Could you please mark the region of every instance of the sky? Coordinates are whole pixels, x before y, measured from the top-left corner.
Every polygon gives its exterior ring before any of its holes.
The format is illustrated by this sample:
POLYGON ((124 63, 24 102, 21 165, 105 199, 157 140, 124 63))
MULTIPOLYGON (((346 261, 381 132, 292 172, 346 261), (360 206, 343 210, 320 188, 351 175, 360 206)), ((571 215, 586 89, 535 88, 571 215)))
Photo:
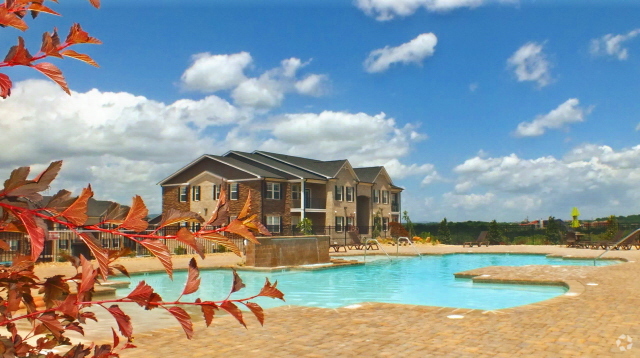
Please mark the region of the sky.
POLYGON ((70 96, 33 69, 15 67, 1 70, 15 81, 11 97, 0 101, 0 175, 5 178, 15 167, 30 166, 35 173, 53 160, 64 159, 63 171, 50 192, 63 188, 78 192, 90 182, 98 199, 128 203, 133 195, 140 194, 152 212, 161 212, 161 190, 157 183, 204 153, 220 155, 230 150, 263 150, 326 160, 347 159, 355 166, 385 165, 395 184, 404 187, 402 205, 414 222, 489 220, 512 222, 550 217, 569 218, 573 206, 579 207, 583 219, 640 213, 640 2, 616 0, 273 0, 267 1, 245 0, 103 0, 99 11, 82 0, 66 0, 48 5, 64 16, 42 15, 27 22, 31 28, 24 33, 12 28, 0 29, 0 49, 8 49, 23 35, 32 54, 37 52, 42 33, 57 27, 63 38, 74 21, 104 44, 75 46, 75 51, 91 55, 100 65, 99 69, 72 59, 50 61, 61 68, 72 91, 70 96))

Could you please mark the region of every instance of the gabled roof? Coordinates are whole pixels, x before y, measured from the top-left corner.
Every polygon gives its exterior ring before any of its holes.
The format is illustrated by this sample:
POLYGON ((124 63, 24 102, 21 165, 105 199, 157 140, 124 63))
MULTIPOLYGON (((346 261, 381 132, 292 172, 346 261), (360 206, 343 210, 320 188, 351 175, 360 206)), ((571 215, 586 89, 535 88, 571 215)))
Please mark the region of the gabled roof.
POLYGON ((354 168, 354 170, 360 180, 360 181, 368 183, 374 183, 380 172, 383 167, 379 166, 375 166, 377 167, 370 167, 354 168))
POLYGON ((220 163, 224 164, 225 175, 219 175, 229 180, 260 178, 259 174, 253 172, 253 168, 247 169, 245 164, 243 168, 235 164, 239 164, 230 160, 226 160, 222 157, 211 155, 203 155, 183 167, 158 183, 160 185, 171 185, 184 183, 195 177, 210 168, 212 169, 211 172, 218 172, 212 168, 220 163), (200 166, 208 169, 198 170, 198 166, 200 166))
MULTIPOLYGON (((98 223, 100 218, 106 214, 110 206, 116 202, 104 200, 97 200, 93 198, 89 198, 87 202, 87 213, 88 218, 85 224, 88 225, 93 225, 98 223)), ((42 202, 41 200, 39 204, 45 206, 49 203, 53 196, 43 196, 42 202)), ((121 205, 121 207, 127 210, 130 208, 129 206, 121 205)))
POLYGON ((230 151, 223 156, 235 158, 253 163, 258 163, 273 169, 274 170, 287 174, 295 178, 304 179, 311 179, 324 180, 326 177, 298 168, 266 156, 257 154, 238 151, 230 151))
POLYGON ((346 159, 329 161, 324 161, 300 157, 268 152, 262 151, 254 151, 255 154, 274 159, 283 163, 291 165, 313 173, 318 174, 327 179, 335 178, 342 167, 348 162, 346 159))
POLYGON ((237 159, 232 157, 219 156, 207 155, 217 160, 258 176, 264 178, 288 179, 282 173, 275 170, 269 170, 262 168, 257 167, 246 162, 237 159))

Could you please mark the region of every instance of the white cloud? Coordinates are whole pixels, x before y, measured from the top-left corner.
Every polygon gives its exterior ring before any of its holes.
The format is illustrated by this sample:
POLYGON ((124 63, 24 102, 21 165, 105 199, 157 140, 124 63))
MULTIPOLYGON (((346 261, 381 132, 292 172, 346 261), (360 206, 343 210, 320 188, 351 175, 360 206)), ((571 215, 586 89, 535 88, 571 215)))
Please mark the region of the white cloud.
POLYGON ((479 88, 479 84, 477 83, 471 83, 469 86, 469 90, 472 92, 474 92, 479 88))
POLYGON ((44 165, 51 161, 61 159, 65 160, 64 170, 58 183, 69 189, 78 189, 91 182, 99 199, 115 199, 128 202, 134 194, 140 194, 157 210, 160 200, 156 183, 169 173, 203 154, 229 147, 223 142, 216 142, 215 136, 203 137, 204 129, 215 132, 219 128, 251 120, 251 114, 235 107, 215 96, 210 96, 198 101, 182 99, 169 105, 127 93, 102 92, 94 89, 84 93, 73 92, 72 96, 65 95, 54 82, 38 80, 29 80, 16 83, 11 97, 2 101, 0 108, 0 130, 3 134, 4 150, 0 151, 0 174, 6 178, 9 170, 19 166, 44 165))
POLYGON ((514 134, 519 137, 524 137, 539 136, 545 133, 545 129, 559 129, 571 123, 581 122, 584 121, 586 115, 590 113, 591 108, 587 108, 587 109, 579 107, 579 100, 575 98, 571 98, 563 103, 553 110, 546 114, 537 116, 532 122, 520 122, 514 134))
POLYGON ((543 44, 533 42, 529 42, 518 49, 507 61, 508 67, 513 69, 518 81, 520 82, 527 81, 531 81, 536 82, 539 88, 549 85, 552 81, 551 75, 550 73, 551 65, 543 51, 543 44))
POLYGON ((392 64, 397 63, 408 64, 412 63, 420 65, 424 59, 433 55, 437 41, 437 37, 432 33, 425 33, 419 35, 414 39, 407 43, 394 47, 385 46, 384 48, 372 51, 364 63, 365 70, 370 73, 383 72, 389 69, 392 64))
POLYGON ((254 61, 248 52, 227 55, 212 55, 208 53, 193 55, 194 63, 182 74, 182 86, 186 89, 204 92, 214 92, 224 90, 230 90, 234 104, 241 107, 262 110, 267 110, 278 107, 282 104, 286 94, 293 92, 310 96, 321 96, 327 92, 328 76, 310 73, 300 80, 297 73, 312 61, 303 62, 299 59, 294 57, 280 61, 280 66, 266 71, 257 77, 247 77, 244 71, 254 61))
POLYGON ((575 148, 561 159, 550 156, 531 159, 524 159, 513 154, 504 157, 488 158, 473 157, 453 169, 456 176, 456 191, 444 195, 442 199, 445 206, 449 206, 463 216, 486 220, 497 218, 504 220, 520 220, 526 217, 545 218, 551 215, 563 218, 568 218, 572 206, 578 206, 583 214, 590 218, 614 214, 625 215, 635 212, 640 195, 637 183, 640 178, 640 145, 617 151, 608 146, 584 145, 575 148))
POLYGON ((374 16, 379 21, 385 21, 393 19, 397 16, 404 17, 411 15, 418 9, 422 7, 429 11, 443 12, 465 7, 470 8, 474 8, 490 1, 484 0, 356 0, 356 6, 370 16, 374 16))
POLYGON ((623 43, 640 35, 640 29, 635 29, 625 34, 616 35, 612 34, 608 34, 596 39, 591 40, 590 53, 595 56, 611 56, 616 58, 619 60, 624 60, 628 59, 628 49, 621 46, 623 43))
POLYGON ((189 90, 194 90, 202 92, 214 92, 233 88, 247 79, 243 71, 252 63, 252 58, 250 54, 246 52, 242 52, 235 54, 231 54, 213 55, 209 53, 201 53, 192 56, 193 62, 191 66, 184 72, 181 78, 183 87, 189 90))

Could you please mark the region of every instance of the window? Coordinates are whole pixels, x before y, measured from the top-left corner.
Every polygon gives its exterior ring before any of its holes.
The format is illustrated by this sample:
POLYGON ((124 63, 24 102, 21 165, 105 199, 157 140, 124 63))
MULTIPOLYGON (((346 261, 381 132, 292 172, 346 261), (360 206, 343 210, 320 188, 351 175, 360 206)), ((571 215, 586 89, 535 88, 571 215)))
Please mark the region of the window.
POLYGON ((354 187, 346 187, 346 201, 349 202, 353 202, 354 200, 354 187))
POLYGON ((111 241, 112 248, 120 248, 121 244, 121 240, 118 238, 112 238, 111 241))
POLYGON ((383 191, 382 192, 382 203, 385 204, 389 204, 389 191, 385 190, 383 191))
POLYGON ((354 224, 354 218, 353 216, 349 216, 346 218, 346 222, 347 230, 351 230, 353 228, 354 224))
POLYGON ((281 196, 280 194, 281 192, 281 185, 282 184, 278 183, 267 182, 267 193, 266 197, 267 199, 271 199, 280 200, 281 196))
POLYGON ((192 201, 200 201, 200 191, 201 187, 199 186, 193 186, 192 189, 192 201))
POLYGON ((373 193, 373 202, 376 203, 380 203, 380 190, 374 190, 373 193))
POLYGON ((238 200, 238 183, 233 183, 229 184, 229 196, 230 200, 238 200))
POLYGON ((61 249, 65 250, 69 248, 69 244, 68 246, 69 241, 65 239, 61 239, 59 240, 58 241, 58 245, 59 249, 61 249))
POLYGON ((291 189, 291 199, 294 200, 300 200, 301 198, 301 188, 300 184, 292 184, 291 189))
POLYGON ((179 202, 186 202, 187 200, 187 198, 188 188, 185 186, 179 188, 179 202))
POLYGON ((343 200, 343 196, 344 186, 340 186, 336 185, 335 188, 335 194, 334 196, 336 201, 341 201, 343 200))
POLYGON ((281 231, 280 228, 280 224, 281 220, 280 216, 267 216, 266 219, 267 226, 267 230, 268 230, 273 233, 278 233, 281 231))
POLYGON ((220 195, 221 187, 222 186, 218 185, 214 184, 212 188, 212 199, 214 200, 218 200, 220 195))
POLYGON ((389 218, 385 217, 383 217, 382 220, 382 230, 387 232, 389 223, 389 218))
POLYGON ((338 232, 343 232, 344 230, 344 217, 338 216, 336 216, 335 219, 335 231, 338 232))

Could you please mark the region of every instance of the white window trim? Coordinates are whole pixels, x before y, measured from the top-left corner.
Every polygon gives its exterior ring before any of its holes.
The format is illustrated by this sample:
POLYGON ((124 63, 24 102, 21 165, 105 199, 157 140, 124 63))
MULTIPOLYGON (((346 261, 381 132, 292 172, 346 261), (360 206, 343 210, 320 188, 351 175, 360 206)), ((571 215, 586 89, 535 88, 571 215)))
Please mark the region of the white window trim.
POLYGON ((280 200, 282 196, 281 195, 281 183, 267 182, 267 188, 266 199, 273 200, 280 200), (269 188, 271 185, 271 191, 269 188))
POLYGON ((230 183, 229 186, 229 199, 232 200, 238 200, 239 196, 239 184, 237 183, 230 183), (233 189, 235 185, 235 192, 233 189), (234 196, 234 192, 235 194, 235 199, 234 196))
POLYGON ((192 201, 196 202, 201 200, 201 186, 192 186, 192 201))
POLYGON ((275 216, 267 215, 265 220, 268 228, 269 227, 277 226, 278 230, 272 232, 280 233, 282 228, 281 225, 281 216, 275 216), (274 223, 274 221, 278 222, 276 223, 274 223), (274 220, 275 219, 276 219, 278 220, 274 220))
POLYGON ((335 192, 334 193, 334 199, 337 201, 344 201, 344 186, 339 185, 335 185, 334 188, 335 192))
POLYGON ((345 227, 345 220, 343 216, 336 216, 335 219, 335 232, 343 232, 345 227), (342 225, 338 225, 338 222, 340 218, 341 224, 342 225))
POLYGON ((182 186, 179 188, 179 192, 178 196, 179 202, 187 202, 188 198, 188 187, 186 186, 182 186))
POLYGON ((294 200, 301 200, 301 185, 299 184, 291 184, 291 199, 294 200), (297 197, 294 197, 294 193, 297 194, 297 197), (293 190, 296 189, 298 190, 293 190))
POLYGON ((345 187, 345 200, 348 202, 354 202, 355 192, 355 188, 353 187, 345 187), (348 194, 352 194, 350 196, 350 198, 348 194))
POLYGON ((385 204, 389 204, 389 191, 385 190, 383 190, 382 193, 382 203, 385 204))

